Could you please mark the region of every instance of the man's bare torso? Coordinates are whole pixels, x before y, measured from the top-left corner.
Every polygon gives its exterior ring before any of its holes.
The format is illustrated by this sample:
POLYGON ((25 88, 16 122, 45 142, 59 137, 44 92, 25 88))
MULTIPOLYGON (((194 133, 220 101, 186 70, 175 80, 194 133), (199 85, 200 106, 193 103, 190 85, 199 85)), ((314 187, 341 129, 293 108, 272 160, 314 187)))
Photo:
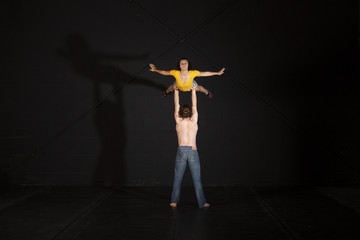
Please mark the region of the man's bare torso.
POLYGON ((177 121, 176 125, 176 129, 178 137, 178 145, 181 146, 191 146, 196 147, 196 137, 198 129, 198 125, 196 120, 188 118, 182 119, 181 118, 177 121))

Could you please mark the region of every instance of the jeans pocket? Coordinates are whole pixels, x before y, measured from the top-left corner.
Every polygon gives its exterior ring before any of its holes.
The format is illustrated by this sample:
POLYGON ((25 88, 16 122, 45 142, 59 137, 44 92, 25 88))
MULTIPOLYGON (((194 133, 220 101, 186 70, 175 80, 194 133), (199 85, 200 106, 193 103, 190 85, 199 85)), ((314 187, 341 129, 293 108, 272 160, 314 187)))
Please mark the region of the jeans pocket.
POLYGON ((192 150, 191 152, 190 159, 189 160, 193 162, 195 161, 199 161, 199 159, 198 152, 196 150, 192 150))
POLYGON ((180 151, 178 151, 176 157, 177 160, 184 161, 185 157, 184 158, 184 153, 180 151))

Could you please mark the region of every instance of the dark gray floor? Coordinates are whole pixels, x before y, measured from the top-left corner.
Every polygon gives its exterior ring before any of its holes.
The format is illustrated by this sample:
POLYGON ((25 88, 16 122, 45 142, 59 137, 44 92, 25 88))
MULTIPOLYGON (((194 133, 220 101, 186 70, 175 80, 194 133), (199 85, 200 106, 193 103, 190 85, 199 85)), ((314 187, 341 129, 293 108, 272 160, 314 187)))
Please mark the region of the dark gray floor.
POLYGON ((314 187, 217 187, 205 188, 207 200, 212 204, 210 209, 197 209, 195 195, 192 187, 183 187, 181 202, 176 210, 172 209, 168 206, 171 189, 164 187, 139 187, 115 189, 97 188, 63 187, 15 187, 3 189, 0 196, 0 239, 34 239, 38 240, 65 239, 225 239, 360 239, 360 216, 359 212, 360 194, 360 186, 314 187))

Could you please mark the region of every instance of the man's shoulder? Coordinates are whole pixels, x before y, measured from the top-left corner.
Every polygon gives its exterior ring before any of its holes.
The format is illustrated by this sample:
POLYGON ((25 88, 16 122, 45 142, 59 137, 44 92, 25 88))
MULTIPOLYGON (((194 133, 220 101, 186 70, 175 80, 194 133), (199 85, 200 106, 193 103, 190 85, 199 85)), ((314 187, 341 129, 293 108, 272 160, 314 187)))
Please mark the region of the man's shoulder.
POLYGON ((193 115, 191 118, 190 120, 189 118, 189 124, 193 125, 197 124, 198 120, 198 118, 197 117, 193 115))
POLYGON ((197 119, 196 117, 192 117, 188 119, 183 119, 179 117, 180 118, 175 118, 175 120, 178 126, 179 125, 185 125, 197 123, 197 119))

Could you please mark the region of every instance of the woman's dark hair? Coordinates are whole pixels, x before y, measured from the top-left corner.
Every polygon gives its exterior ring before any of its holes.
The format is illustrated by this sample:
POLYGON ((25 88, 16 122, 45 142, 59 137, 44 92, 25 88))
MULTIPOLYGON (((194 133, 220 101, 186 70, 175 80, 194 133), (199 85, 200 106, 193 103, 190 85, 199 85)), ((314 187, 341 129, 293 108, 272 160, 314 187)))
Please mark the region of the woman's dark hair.
POLYGON ((191 118, 192 116, 192 110, 188 104, 185 104, 181 106, 179 110, 179 116, 182 118, 191 118))
POLYGON ((180 67, 180 61, 182 60, 186 60, 188 63, 188 70, 192 70, 192 65, 188 59, 186 58, 181 58, 178 62, 176 68, 177 70, 181 70, 180 67))

